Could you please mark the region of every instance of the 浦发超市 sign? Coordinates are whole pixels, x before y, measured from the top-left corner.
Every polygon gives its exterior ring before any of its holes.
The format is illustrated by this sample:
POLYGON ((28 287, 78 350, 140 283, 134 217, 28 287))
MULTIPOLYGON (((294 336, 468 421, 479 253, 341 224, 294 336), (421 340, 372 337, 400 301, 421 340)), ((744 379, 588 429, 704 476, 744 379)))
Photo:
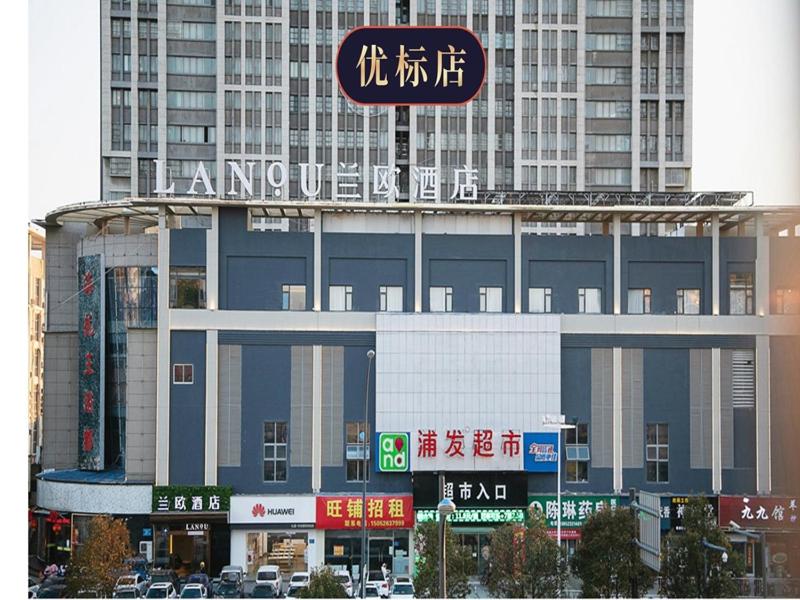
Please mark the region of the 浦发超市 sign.
POLYGON ((557 472, 558 467, 559 445, 559 437, 558 433, 552 432, 526 432, 524 435, 524 466, 526 471, 533 472, 557 472))
POLYGON ((231 488, 226 486, 154 486, 152 498, 152 512, 178 512, 183 513, 228 511, 230 506, 231 488))
POLYGON ((280 527, 285 528, 314 528, 316 520, 316 498, 312 496, 273 495, 253 496, 243 496, 235 495, 230 497, 230 503, 229 524, 249 524, 264 528, 280 527))
POLYGON ((456 26, 365 26, 353 29, 341 40, 336 60, 337 79, 342 93, 355 103, 369 105, 456 105, 470 102, 480 91, 485 77, 486 61, 484 50, 481 43, 474 33, 465 28, 456 26))
MULTIPOLYGON (((413 508, 411 495, 389 495, 385 496, 367 496, 366 517, 366 524, 368 529, 382 529, 411 528, 414 524, 413 508)), ((321 529, 357 529, 362 527, 362 498, 358 496, 316 496, 316 528, 321 529)))
POLYGON ((377 434, 377 442, 376 446, 377 450, 376 471, 381 472, 405 472, 409 471, 409 456, 410 446, 408 433, 381 432, 377 434))
MULTIPOLYGON (((510 507, 526 508, 527 504, 527 476, 522 472, 512 473, 481 472, 461 473, 446 472, 444 478, 444 496, 453 500, 459 511, 465 508, 510 507)), ((431 473, 414 473, 412 480, 415 509, 436 507, 440 499, 438 476, 431 473)))
POLYGON ((800 512, 797 499, 792 497, 725 496, 719 496, 719 524, 723 527, 730 527, 730 521, 734 522, 744 529, 755 529, 788 530, 795 531, 800 530, 800 512))
POLYGON ((104 395, 105 385, 104 352, 105 348, 104 339, 104 265, 103 256, 98 254, 78 258, 78 381, 79 406, 78 415, 78 465, 81 470, 102 470, 104 466, 104 395))
MULTIPOLYGON (((598 496, 561 496, 561 528, 580 528, 590 515, 605 508, 616 508, 619 504, 619 497, 604 495, 598 496)), ((548 528, 556 528, 558 524, 558 500, 556 495, 537 495, 528 497, 529 508, 541 511, 545 516, 548 528)))

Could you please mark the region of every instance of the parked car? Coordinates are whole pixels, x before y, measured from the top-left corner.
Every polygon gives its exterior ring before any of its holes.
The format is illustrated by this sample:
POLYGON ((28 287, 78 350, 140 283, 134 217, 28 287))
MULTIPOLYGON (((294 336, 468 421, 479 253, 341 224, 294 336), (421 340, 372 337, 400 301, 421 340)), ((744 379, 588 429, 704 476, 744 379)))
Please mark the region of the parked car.
POLYGON ((272 565, 259 566, 256 577, 256 584, 267 583, 273 586, 276 596, 279 596, 282 590, 282 575, 279 567, 272 565))
POLYGON ((287 591, 287 596, 294 595, 292 592, 296 593, 301 588, 308 587, 310 579, 310 574, 307 572, 296 572, 292 574, 289 583, 289 587, 287 591))
POLYGON ((389 583, 387 578, 381 570, 376 570, 372 571, 369 571, 366 579, 367 585, 371 584, 375 584, 381 597, 385 598, 389 598, 389 583))
POLYGON ((365 590, 365 597, 380 597, 380 592, 377 585, 374 583, 367 583, 365 590))
POLYGON ((115 592, 124 588, 134 587, 142 594, 146 593, 148 587, 146 578, 137 572, 133 572, 120 576, 117 580, 114 591, 115 592))
POLYGON ((275 592, 275 587, 270 583, 257 583, 254 587, 250 595, 253 598, 275 598, 280 597, 280 594, 275 592))
POLYGON ((231 581, 221 581, 219 585, 214 593, 214 597, 229 598, 240 598, 243 596, 241 588, 242 587, 231 581))
POLYGON ((201 583, 187 583, 182 589, 180 594, 180 598, 208 598, 208 593, 205 585, 201 583))
POLYGON ((113 591, 112 598, 143 598, 146 596, 140 592, 137 588, 133 587, 128 587, 113 591))
POLYGON ((175 585, 170 582, 158 582, 152 584, 148 590, 145 598, 177 598, 178 596, 175 585))
POLYGON ((211 593, 211 587, 210 580, 207 574, 203 573, 194 573, 187 578, 186 584, 198 584, 202 585, 208 597, 211 593))
POLYGON ((338 570, 334 572, 334 576, 338 582, 342 585, 345 590, 345 592, 349 598, 353 598, 353 582, 349 571, 345 570, 338 570))
POLYGON ((414 598, 414 588, 412 582, 402 581, 396 581, 392 587, 391 592, 391 598, 414 598))
POLYGON ((155 569, 151 573, 148 587, 156 583, 171 583, 176 590, 180 589, 179 580, 174 570, 170 569, 155 569))
POLYGON ((67 588, 66 584, 54 584, 44 588, 40 588, 36 596, 38 598, 65 598, 69 597, 67 592, 67 588))
MULTIPOLYGON (((238 596, 225 596, 228 597, 241 597, 243 593, 244 570, 241 566, 235 565, 225 565, 220 572, 220 580, 222 584, 235 585, 238 591, 238 596)), ((230 593, 226 586, 225 592, 230 593)))

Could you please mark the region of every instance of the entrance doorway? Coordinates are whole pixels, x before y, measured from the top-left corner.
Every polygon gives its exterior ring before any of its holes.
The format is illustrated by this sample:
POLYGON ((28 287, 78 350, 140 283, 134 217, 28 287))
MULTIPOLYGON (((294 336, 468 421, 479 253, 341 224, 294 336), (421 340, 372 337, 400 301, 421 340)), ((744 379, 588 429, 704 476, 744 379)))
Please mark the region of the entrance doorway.
POLYGON ((459 543, 467 548, 472 559, 469 575, 483 577, 488 566, 490 545, 491 532, 485 532, 463 533, 457 532, 459 543))
POLYGON ((382 564, 386 564, 388 569, 392 571, 392 566, 393 556, 390 550, 393 546, 393 538, 390 537, 386 538, 369 538, 369 570, 380 570, 382 564))

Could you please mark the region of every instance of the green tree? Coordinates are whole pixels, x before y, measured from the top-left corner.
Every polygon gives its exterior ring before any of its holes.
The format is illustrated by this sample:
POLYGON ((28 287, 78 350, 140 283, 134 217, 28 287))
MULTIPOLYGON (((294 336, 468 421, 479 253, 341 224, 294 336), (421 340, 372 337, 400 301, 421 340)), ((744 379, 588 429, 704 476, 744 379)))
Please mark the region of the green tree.
POLYGON ((636 519, 627 508, 601 510, 591 514, 582 527, 581 541, 572 560, 573 571, 581 580, 583 597, 609 597, 626 596, 630 594, 632 580, 635 580, 637 597, 641 597, 653 584, 655 573, 641 562, 639 549, 633 542, 637 534, 636 519))
POLYGON ((742 557, 732 551, 732 547, 725 534, 719 527, 704 498, 694 496, 685 507, 683 519, 684 531, 670 533, 663 542, 662 554, 661 593, 669 597, 734 597, 738 595, 738 586, 734 578, 741 576, 744 570, 742 557), (721 552, 705 548, 702 542, 704 538, 712 544, 726 548, 728 560, 723 562, 721 552))
MULTIPOLYGON (((440 598, 438 583, 439 571, 439 547, 438 522, 430 521, 416 525, 415 534, 416 570, 414 578, 415 596, 422 598, 440 598)), ((452 527, 447 526, 445 544, 446 552, 446 566, 447 598, 465 598, 469 591, 468 578, 472 565, 472 559, 469 549, 457 543, 456 538, 452 531, 452 527)))
POLYGON ((557 542, 548 535, 546 522, 543 515, 539 512, 532 514, 526 525, 506 524, 496 529, 491 538, 488 588, 492 595, 498 597, 521 598, 556 597, 564 587, 564 571, 557 542))
POLYGON ((124 521, 106 516, 97 516, 92 519, 89 524, 87 537, 73 556, 69 566, 67 580, 68 590, 73 598, 79 591, 84 590, 97 592, 101 597, 111 597, 117 578, 125 569, 124 560, 131 556, 129 531, 124 521))
POLYGON ((313 569, 310 576, 309 585, 300 591, 299 596, 303 598, 346 598, 347 596, 344 587, 336 579, 333 570, 328 567, 313 569))

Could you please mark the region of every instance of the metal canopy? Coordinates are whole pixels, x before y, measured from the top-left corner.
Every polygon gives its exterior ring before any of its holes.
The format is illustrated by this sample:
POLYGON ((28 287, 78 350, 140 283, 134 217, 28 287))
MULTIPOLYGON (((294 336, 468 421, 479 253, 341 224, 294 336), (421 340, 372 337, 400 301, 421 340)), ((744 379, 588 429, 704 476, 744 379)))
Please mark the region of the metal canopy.
POLYGON ((68 222, 92 224, 112 230, 125 227, 146 228, 157 224, 160 209, 168 216, 209 216, 213 207, 248 208, 255 217, 284 218, 312 218, 317 210, 326 213, 460 214, 465 215, 504 216, 517 215, 525 222, 573 223, 582 222, 610 222, 617 214, 623 223, 667 223, 681 225, 708 222, 716 213, 723 231, 745 223, 761 214, 767 230, 790 229, 800 223, 800 206, 753 206, 750 192, 682 192, 676 193, 646 192, 530 192, 493 191, 479 194, 477 202, 443 203, 291 201, 228 199, 196 197, 128 198, 113 201, 71 204, 58 208, 36 223, 44 227, 58 226, 68 222))

